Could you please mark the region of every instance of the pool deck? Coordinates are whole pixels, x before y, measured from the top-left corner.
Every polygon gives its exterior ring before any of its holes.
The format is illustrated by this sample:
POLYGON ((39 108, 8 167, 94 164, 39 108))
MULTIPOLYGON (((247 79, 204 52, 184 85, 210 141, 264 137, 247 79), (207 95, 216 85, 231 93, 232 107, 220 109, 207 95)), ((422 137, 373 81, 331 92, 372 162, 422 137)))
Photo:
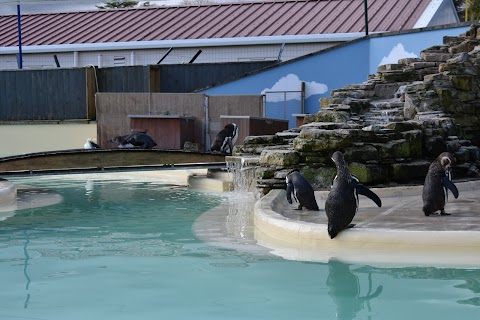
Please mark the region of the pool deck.
POLYGON ((354 263, 368 263, 401 265, 405 264, 463 266, 480 267, 480 180, 475 181, 455 182, 460 194, 457 200, 451 194, 445 208, 448 216, 433 215, 426 217, 422 211, 422 186, 412 186, 388 188, 371 188, 382 200, 382 207, 378 208, 370 199, 360 196, 359 210, 353 221, 356 227, 342 231, 335 239, 329 239, 326 226, 327 220, 324 209, 325 201, 329 191, 314 192, 320 211, 295 210, 296 206, 286 202, 285 190, 274 190, 256 203, 254 212, 255 238, 258 244, 270 248, 272 253, 288 259, 307 261, 327 261, 333 257, 354 263))

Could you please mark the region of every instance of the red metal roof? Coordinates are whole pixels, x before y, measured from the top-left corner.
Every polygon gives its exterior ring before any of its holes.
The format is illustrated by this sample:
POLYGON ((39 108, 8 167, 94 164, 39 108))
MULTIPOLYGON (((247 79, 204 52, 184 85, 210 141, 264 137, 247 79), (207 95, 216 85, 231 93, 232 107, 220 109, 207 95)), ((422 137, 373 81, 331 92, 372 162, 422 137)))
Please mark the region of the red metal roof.
MULTIPOLYGON (((224 3, 196 6, 168 6, 125 9, 101 10, 57 13, 29 14, 22 15, 22 46, 40 45, 96 43, 165 40, 227 38, 265 36, 351 33, 365 32, 364 7, 364 0, 287 0, 279 1, 224 3)), ((432 0, 368 0, 369 32, 386 31, 411 30, 432 0)), ((0 47, 17 46, 17 15, 0 15, 0 47)))

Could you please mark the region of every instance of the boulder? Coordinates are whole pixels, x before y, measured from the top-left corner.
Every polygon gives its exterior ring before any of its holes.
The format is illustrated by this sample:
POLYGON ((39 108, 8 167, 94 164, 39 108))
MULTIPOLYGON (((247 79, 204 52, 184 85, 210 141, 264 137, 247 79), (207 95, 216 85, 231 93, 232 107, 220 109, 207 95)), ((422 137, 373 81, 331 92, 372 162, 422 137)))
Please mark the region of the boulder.
POLYGON ((261 152, 260 156, 259 163, 263 165, 278 166, 286 167, 289 166, 294 166, 299 164, 301 160, 300 154, 294 150, 276 150, 266 149, 261 152))
POLYGON ((343 148, 349 147, 352 142, 348 130, 335 130, 313 129, 308 130, 302 130, 299 136, 294 139, 293 143, 294 149, 300 152, 317 152, 334 151, 343 148))
POLYGON ((349 168, 352 174, 358 178, 360 182, 365 184, 382 183, 387 181, 386 171, 383 165, 377 164, 365 164, 363 163, 353 162, 349 164, 349 168))

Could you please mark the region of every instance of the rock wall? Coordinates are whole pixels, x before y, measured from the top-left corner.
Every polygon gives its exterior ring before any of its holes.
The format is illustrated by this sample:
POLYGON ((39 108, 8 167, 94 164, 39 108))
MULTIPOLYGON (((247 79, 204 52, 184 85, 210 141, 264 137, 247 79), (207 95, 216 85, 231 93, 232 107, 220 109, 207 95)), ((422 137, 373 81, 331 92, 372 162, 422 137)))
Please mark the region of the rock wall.
POLYGON ((383 65, 363 84, 353 84, 331 92, 331 97, 320 99, 320 111, 314 115, 307 115, 303 126, 270 136, 247 137, 242 146, 236 146, 234 155, 257 155, 259 163, 256 172, 256 186, 262 195, 273 188, 285 188, 285 175, 297 168, 318 189, 329 187, 337 171, 329 157, 336 150, 343 151, 352 172, 363 182, 370 185, 417 182, 423 181, 430 162, 442 152, 449 151, 455 155, 457 162, 453 172, 457 176, 480 177, 480 57, 480 27, 473 24, 469 31, 457 37, 444 37, 444 45, 428 48, 421 52, 421 58, 402 59, 396 64, 383 65))

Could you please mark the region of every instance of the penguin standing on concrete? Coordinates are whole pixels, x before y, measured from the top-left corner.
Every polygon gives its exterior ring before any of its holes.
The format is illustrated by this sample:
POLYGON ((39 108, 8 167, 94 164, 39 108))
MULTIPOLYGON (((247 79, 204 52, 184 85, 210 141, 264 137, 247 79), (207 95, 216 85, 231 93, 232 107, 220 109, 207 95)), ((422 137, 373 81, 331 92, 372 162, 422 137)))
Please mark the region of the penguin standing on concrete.
POLYGON ((238 126, 234 123, 229 123, 219 132, 212 144, 210 148, 212 152, 217 151, 226 154, 232 154, 233 150, 233 146, 236 142, 238 137, 238 126))
POLYGON ((318 211, 319 209, 314 195, 314 191, 310 183, 299 172, 295 171, 286 176, 286 185, 287 183, 286 195, 287 201, 292 205, 292 193, 294 198, 299 204, 297 210, 302 210, 302 206, 309 210, 313 210, 318 211))
POLYGON ((436 211, 440 211, 440 215, 450 215, 445 212, 444 208, 448 198, 448 190, 451 191, 455 198, 458 198, 459 193, 457 188, 451 180, 451 170, 455 160, 452 154, 448 152, 443 152, 430 164, 424 183, 422 196, 423 202, 423 213, 427 216, 436 212, 436 211))
POLYGON ((328 233, 331 239, 344 229, 353 227, 352 221, 358 209, 359 202, 358 195, 360 194, 366 196, 376 203, 378 207, 381 207, 381 200, 373 191, 361 184, 357 178, 351 174, 347 164, 342 153, 338 151, 333 153, 332 158, 337 168, 337 174, 334 180, 331 190, 328 195, 325 204, 325 209, 328 220, 328 233))

